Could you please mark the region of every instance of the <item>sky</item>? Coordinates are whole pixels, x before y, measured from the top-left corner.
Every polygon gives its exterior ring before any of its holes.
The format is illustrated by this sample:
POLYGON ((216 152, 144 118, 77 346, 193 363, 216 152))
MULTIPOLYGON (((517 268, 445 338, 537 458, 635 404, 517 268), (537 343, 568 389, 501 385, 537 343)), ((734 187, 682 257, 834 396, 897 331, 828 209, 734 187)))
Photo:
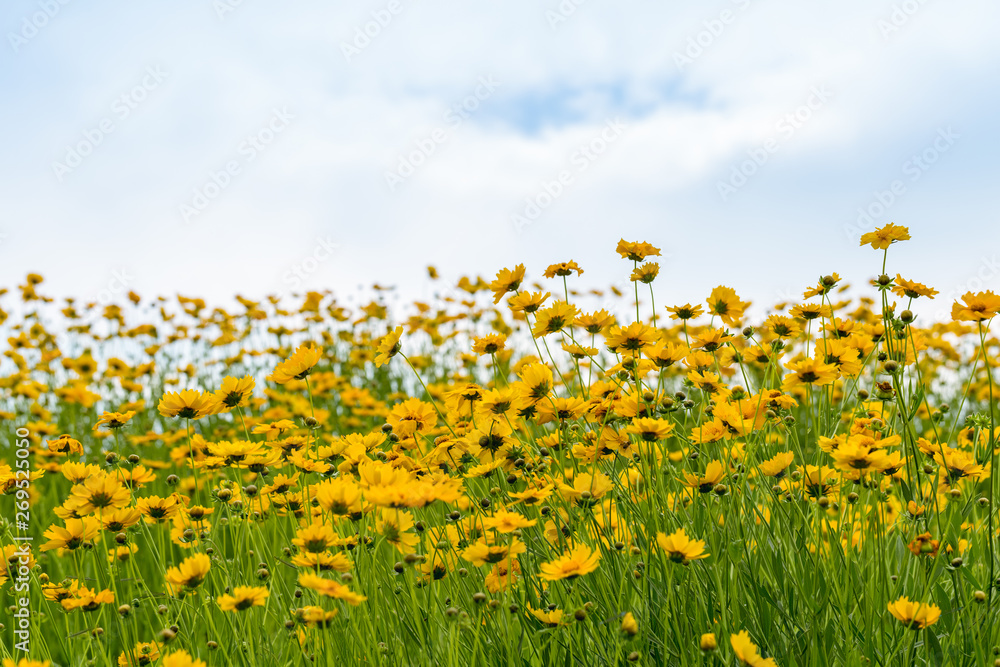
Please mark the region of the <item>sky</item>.
POLYGON ((0 286, 13 287, 31 270, 47 277, 43 293, 97 301, 120 300, 129 289, 145 296, 183 294, 221 302, 237 293, 252 297, 330 289, 348 301, 372 283, 397 286, 402 299, 429 294, 425 266, 433 263, 447 281, 524 263, 532 281, 551 263, 575 259, 585 271, 574 287, 626 286, 631 265, 613 252, 619 239, 649 242, 663 249, 656 303, 702 302, 714 286, 725 283, 759 305, 797 298, 824 273, 862 284, 880 272, 881 253, 859 246, 859 235, 889 222, 908 226, 914 239, 891 249, 888 272, 933 286, 942 294, 922 312, 943 318, 955 297, 968 290, 1000 289, 1000 232, 996 212, 1000 50, 1000 4, 986 0, 702 1, 509 0, 500 2, 184 0, 169 3, 66 0, 5 0, 0 8, 0 128, 0 286))

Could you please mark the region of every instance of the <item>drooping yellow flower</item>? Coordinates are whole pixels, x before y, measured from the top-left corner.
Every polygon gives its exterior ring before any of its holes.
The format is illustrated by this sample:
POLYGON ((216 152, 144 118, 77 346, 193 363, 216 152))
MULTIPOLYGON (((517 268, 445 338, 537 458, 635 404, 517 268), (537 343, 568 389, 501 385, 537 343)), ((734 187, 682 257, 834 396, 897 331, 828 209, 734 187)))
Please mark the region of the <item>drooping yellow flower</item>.
POLYGON ((112 429, 118 429, 123 427, 136 414, 135 411, 130 410, 123 412, 103 412, 92 429, 97 430, 103 426, 112 429))
POLYGON ((394 330, 390 332, 379 341, 377 345, 377 354, 374 360, 376 367, 380 367, 388 363, 390 359, 398 354, 401 348, 400 339, 404 330, 402 326, 397 326, 394 330))
POLYGON ((355 606, 366 600, 366 596, 353 592, 346 586, 335 581, 324 578, 312 573, 304 573, 299 576, 298 580, 299 584, 316 592, 326 597, 343 600, 349 604, 355 606))
POLYGON ((280 384, 285 384, 295 379, 304 379, 319 361, 322 355, 322 349, 311 343, 306 343, 299 346, 289 358, 279 363, 267 379, 280 384))

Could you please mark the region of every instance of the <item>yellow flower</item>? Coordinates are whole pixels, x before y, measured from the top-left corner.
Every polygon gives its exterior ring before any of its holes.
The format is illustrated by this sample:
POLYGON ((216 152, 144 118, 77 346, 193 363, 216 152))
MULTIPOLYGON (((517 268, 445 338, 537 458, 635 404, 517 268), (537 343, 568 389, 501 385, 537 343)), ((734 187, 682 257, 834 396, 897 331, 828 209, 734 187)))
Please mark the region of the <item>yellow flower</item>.
POLYGON ((978 322, 991 319, 1000 311, 1000 297, 991 291, 972 293, 971 291, 962 296, 962 302, 956 301, 952 307, 952 319, 956 321, 967 321, 978 322))
POLYGON ((255 606, 264 606, 269 595, 269 591, 263 587, 250 587, 242 586, 234 588, 231 595, 227 594, 218 597, 217 600, 220 609, 224 611, 240 611, 248 609, 255 606))
POLYGON ((211 559, 208 555, 199 553, 187 558, 178 566, 168 569, 165 576, 165 582, 177 588, 196 588, 204 581, 211 567, 211 559))
POLYGON ((936 623, 939 619, 941 612, 940 608, 932 604, 925 604, 909 600, 906 595, 893 602, 888 603, 887 607, 890 613, 906 627, 916 630, 922 629, 936 623))
POLYGON ((255 385, 253 377, 247 375, 242 378, 237 378, 226 376, 223 380, 220 389, 213 394, 218 412, 227 412, 235 407, 247 405, 255 385))
POLYGON ((49 541, 40 547, 42 551, 65 548, 71 550, 75 550, 94 539, 100 528, 100 521, 96 518, 87 516, 80 519, 71 518, 66 520, 66 527, 51 526, 43 534, 49 541))
POLYGON ((366 600, 366 596, 355 593, 346 586, 337 582, 324 578, 312 573, 304 573, 299 576, 298 581, 303 587, 311 589, 324 596, 343 600, 351 605, 355 606, 366 600))
POLYGON ((377 354, 374 360, 376 367, 380 367, 388 363, 390 359, 398 354, 401 349, 400 339, 403 332, 403 326, 397 326, 394 330, 390 332, 379 341, 377 345, 377 354))
POLYGON ((170 392, 164 395, 157 406, 160 414, 166 417, 180 417, 186 419, 198 419, 215 413, 215 401, 212 393, 188 389, 178 393, 170 392))
POLYGON ((92 429, 96 430, 103 426, 113 429, 118 429, 123 427, 136 413, 130 410, 122 413, 116 412, 103 412, 92 429))
POLYGON ((540 578, 550 581, 566 579, 573 579, 591 572, 597 569, 600 559, 600 553, 583 544, 579 544, 571 549, 568 553, 552 561, 540 564, 540 578))
POLYGON ((519 264, 512 270, 504 268, 497 272, 496 278, 489 286, 490 290, 494 292, 494 304, 498 304, 504 295, 509 292, 516 292, 524 278, 525 272, 525 268, 523 264, 519 264))
POLYGON ((631 612, 627 612, 622 619, 620 627, 621 631, 631 636, 637 635, 639 631, 638 623, 631 612))
POLYGON ((886 250, 893 242, 909 240, 911 238, 907 227, 896 225, 891 223, 861 236, 860 243, 861 247, 869 243, 875 250, 886 250))
POLYGON ((160 646, 154 642, 139 642, 129 651, 125 651, 121 653, 118 659, 118 663, 119 667, 140 667, 152 664, 158 660, 160 656, 160 646))
POLYGON ((199 659, 195 659, 186 651, 180 650, 172 653, 163 658, 163 661, 160 663, 161 667, 206 667, 206 663, 199 659))
POLYGON ((660 256, 660 249, 645 242, 627 242, 621 239, 616 248, 616 252, 623 258, 638 262, 644 261, 648 256, 660 256))
POLYGON ((279 384, 285 384, 295 379, 304 379, 318 362, 322 355, 322 350, 317 346, 307 343, 299 346, 289 358, 279 363, 268 379, 279 384))
POLYGON ((484 519, 483 524, 486 529, 491 529, 501 533, 508 533, 518 529, 529 527, 536 524, 538 520, 532 519, 528 519, 518 512, 511 512, 504 509, 500 509, 491 516, 484 519))
POLYGON ((751 641, 748 633, 744 630, 737 634, 731 635, 730 640, 731 645, 737 658, 743 665, 747 665, 751 667, 775 667, 776 664, 772 658, 764 659, 759 653, 758 647, 751 641))
POLYGON ((705 542, 692 540, 687 535, 682 527, 668 536, 661 532, 657 533, 657 543, 671 561, 685 565, 693 560, 704 559, 710 555, 704 551, 705 542))
POLYGON ((717 649, 717 640, 714 633, 705 633, 700 636, 699 645, 700 649, 705 652, 713 651, 717 649))

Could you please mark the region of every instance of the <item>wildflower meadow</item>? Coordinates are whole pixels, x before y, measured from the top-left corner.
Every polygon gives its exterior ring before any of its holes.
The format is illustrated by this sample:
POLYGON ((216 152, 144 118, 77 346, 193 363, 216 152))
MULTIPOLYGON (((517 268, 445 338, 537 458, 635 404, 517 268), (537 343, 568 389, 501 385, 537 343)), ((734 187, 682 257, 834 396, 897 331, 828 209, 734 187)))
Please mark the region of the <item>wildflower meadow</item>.
POLYGON ((700 303, 673 303, 669 284, 658 284, 660 247, 626 240, 607 250, 629 288, 593 289, 577 262, 500 268, 491 279, 471 275, 449 285, 429 266, 438 297, 391 308, 375 291, 367 304, 347 307, 332 290, 210 306, 198 297, 148 298, 129 291, 119 303, 95 304, 48 294, 41 274, 0 290, 0 325, 5 343, 0 371, 0 634, 2 667, 529 665, 825 666, 1000 665, 1000 520, 994 471, 1000 438, 997 333, 991 329, 1000 301, 992 291, 963 294, 944 321, 918 319, 912 305, 941 295, 919 281, 921 266, 895 266, 892 247, 922 242, 904 226, 888 224, 862 236, 856 251, 870 258, 870 276, 819 275, 795 301, 775 305, 744 302, 738 285, 715 287, 700 303))

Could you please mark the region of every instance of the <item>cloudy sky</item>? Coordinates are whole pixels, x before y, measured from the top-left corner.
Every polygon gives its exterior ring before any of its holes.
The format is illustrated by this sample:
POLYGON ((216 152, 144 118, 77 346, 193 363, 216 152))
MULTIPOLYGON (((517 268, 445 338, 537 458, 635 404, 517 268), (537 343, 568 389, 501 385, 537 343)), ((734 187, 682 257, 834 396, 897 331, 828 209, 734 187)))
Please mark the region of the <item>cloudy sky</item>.
POLYGON ((374 282, 397 285, 408 294, 426 294, 425 265, 434 263, 449 280, 523 262, 534 278, 550 263, 574 259, 585 269, 580 287, 603 286, 627 278, 629 267, 613 253, 620 236, 663 247, 657 301, 700 301, 720 282, 761 304, 787 299, 832 270, 859 284, 879 271, 880 256, 857 245, 859 234, 890 221, 909 226, 915 240, 893 248, 889 269, 941 289, 936 311, 959 290, 1000 288, 1000 237, 996 201, 1000 49, 995 33, 1000 5, 986 0, 849 0, 801 3, 788 0, 717 0, 685 3, 530 0, 491 2, 187 0, 173 3, 60 0, 5 0, 0 11, 0 121, 4 130, 0 167, 0 285, 11 286, 31 270, 47 276, 47 293, 93 300, 126 286, 145 295, 196 294, 213 299, 329 288, 346 295, 374 282))

